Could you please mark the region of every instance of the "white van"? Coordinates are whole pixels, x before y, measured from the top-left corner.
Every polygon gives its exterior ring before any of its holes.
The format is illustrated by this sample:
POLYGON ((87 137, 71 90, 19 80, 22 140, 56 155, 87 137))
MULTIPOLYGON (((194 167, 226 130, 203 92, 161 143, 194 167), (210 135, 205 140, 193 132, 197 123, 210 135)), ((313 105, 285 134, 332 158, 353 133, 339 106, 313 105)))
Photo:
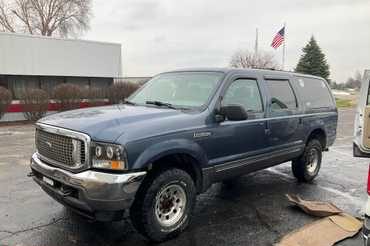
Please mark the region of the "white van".
POLYGON ((370 95, 369 91, 370 77, 370 70, 366 70, 363 79, 361 87, 359 100, 356 112, 355 119, 354 137, 353 148, 353 152, 355 157, 370 157, 370 95))
MULTIPOLYGON (((370 157, 370 86, 370 70, 366 70, 364 76, 361 87, 360 96, 356 113, 354 131, 353 152, 354 157, 370 157)), ((367 190, 368 196, 368 200, 366 205, 365 214, 365 220, 363 230, 363 235, 365 246, 370 246, 370 170, 369 168, 368 186, 367 190)))

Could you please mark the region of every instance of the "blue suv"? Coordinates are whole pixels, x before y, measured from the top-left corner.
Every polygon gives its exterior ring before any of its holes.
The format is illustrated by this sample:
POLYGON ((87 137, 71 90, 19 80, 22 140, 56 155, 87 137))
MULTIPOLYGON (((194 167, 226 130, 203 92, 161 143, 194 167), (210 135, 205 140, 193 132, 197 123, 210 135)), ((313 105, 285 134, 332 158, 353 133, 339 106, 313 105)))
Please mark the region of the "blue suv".
POLYGON ((36 142, 37 152, 33 154, 31 161, 33 179, 53 198, 88 218, 103 221, 121 220, 125 211, 129 212, 133 224, 138 231, 153 241, 162 241, 177 235, 186 228, 190 221, 197 194, 205 191, 213 183, 233 178, 292 160, 292 173, 299 181, 310 182, 317 176, 321 166, 322 152, 332 145, 336 137, 337 119, 337 108, 327 82, 322 78, 306 75, 279 71, 244 69, 188 69, 159 74, 149 81, 123 104, 77 110, 51 115, 39 120, 36 125, 36 142))

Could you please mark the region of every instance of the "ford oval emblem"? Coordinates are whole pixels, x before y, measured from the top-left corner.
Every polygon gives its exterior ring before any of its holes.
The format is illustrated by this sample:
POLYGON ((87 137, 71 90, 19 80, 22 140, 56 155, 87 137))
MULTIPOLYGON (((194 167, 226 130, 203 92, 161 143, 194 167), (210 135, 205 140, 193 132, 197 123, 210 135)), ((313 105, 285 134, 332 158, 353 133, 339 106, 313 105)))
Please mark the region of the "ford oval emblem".
POLYGON ((49 148, 52 148, 52 144, 50 142, 46 141, 46 145, 47 144, 49 148))

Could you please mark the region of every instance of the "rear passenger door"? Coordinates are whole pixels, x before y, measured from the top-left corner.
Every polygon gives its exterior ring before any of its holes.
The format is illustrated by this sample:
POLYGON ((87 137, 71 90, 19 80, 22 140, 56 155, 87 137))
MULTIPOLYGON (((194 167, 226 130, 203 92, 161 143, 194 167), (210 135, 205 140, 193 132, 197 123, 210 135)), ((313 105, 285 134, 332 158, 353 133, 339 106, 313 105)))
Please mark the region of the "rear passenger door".
POLYGON ((293 148, 297 148, 297 145, 301 145, 303 142, 300 136, 302 131, 302 122, 298 115, 299 111, 297 99, 289 78, 275 78, 265 78, 266 87, 269 95, 268 106, 267 126, 268 144, 272 155, 276 154, 279 155, 285 151, 289 151, 293 148))

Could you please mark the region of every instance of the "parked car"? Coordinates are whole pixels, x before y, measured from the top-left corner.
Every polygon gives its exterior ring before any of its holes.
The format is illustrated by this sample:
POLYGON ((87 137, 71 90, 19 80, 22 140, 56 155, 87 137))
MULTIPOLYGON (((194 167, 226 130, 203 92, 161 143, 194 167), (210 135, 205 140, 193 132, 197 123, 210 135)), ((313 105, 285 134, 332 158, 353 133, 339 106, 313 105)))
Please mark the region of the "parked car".
MULTIPOLYGON (((370 95, 369 91, 370 77, 370 70, 366 70, 364 74, 363 80, 361 86, 359 99, 355 117, 354 135, 353 148, 353 155, 356 157, 370 157, 370 95)), ((363 231, 365 246, 370 246, 370 239, 369 241, 370 233, 370 200, 369 198, 366 205, 365 214, 365 219, 363 231)), ((369 184, 370 176, 370 172, 369 174, 368 187, 367 192, 370 197, 370 182, 369 184)))
POLYGON ((318 175, 322 160, 322 152, 332 145, 336 137, 337 119, 337 108, 327 82, 319 77, 280 71, 242 69, 193 69, 163 73, 153 78, 127 100, 125 104, 76 110, 48 116, 38 121, 36 127, 36 142, 37 152, 32 156, 31 167, 34 180, 52 197, 77 212, 92 219, 103 221, 120 220, 125 210, 129 211, 133 225, 141 233, 154 241, 162 241, 177 235, 187 227, 190 221, 197 194, 204 192, 214 183, 239 176, 286 162, 291 160, 293 174, 299 181, 310 182, 318 175))

